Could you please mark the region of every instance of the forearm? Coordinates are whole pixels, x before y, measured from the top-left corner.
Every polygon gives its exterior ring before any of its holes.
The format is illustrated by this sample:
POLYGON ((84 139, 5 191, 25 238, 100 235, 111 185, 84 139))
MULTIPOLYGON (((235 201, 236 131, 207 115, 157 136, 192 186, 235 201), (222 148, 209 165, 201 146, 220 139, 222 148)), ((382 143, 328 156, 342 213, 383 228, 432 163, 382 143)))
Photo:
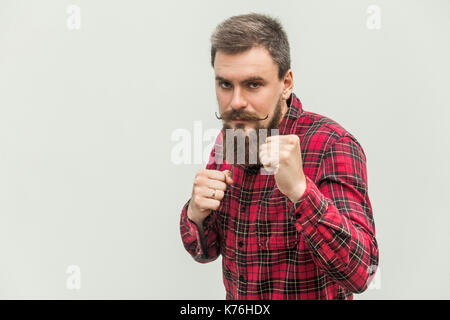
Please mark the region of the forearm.
POLYGON ((373 230, 365 218, 364 212, 358 212, 358 208, 339 211, 333 202, 323 194, 319 190, 312 180, 308 178, 308 186, 303 195, 298 202, 293 203, 291 210, 292 217, 298 231, 302 233, 313 253, 313 258, 317 265, 331 277, 352 292, 358 293, 365 290, 378 262, 378 249, 373 230))
POLYGON ((204 218, 198 218, 194 213, 192 209, 192 207, 189 199, 189 204, 187 208, 187 216, 191 221, 195 223, 198 229, 200 234, 203 234, 203 224, 204 218))
POLYGON ((192 220, 188 215, 189 200, 183 208, 180 221, 180 231, 184 247, 197 262, 204 263, 211 262, 217 258, 219 254, 219 237, 214 225, 212 217, 206 219, 201 221, 197 219, 192 220))

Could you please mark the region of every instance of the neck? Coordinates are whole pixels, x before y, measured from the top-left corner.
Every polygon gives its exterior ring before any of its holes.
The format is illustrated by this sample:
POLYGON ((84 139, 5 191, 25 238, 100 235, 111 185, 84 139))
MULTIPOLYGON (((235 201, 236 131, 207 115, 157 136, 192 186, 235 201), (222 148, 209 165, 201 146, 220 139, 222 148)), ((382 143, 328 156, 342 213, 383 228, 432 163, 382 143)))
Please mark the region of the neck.
POLYGON ((285 116, 288 111, 289 108, 287 104, 287 100, 283 100, 282 107, 281 117, 279 123, 281 123, 281 120, 282 122, 285 116))

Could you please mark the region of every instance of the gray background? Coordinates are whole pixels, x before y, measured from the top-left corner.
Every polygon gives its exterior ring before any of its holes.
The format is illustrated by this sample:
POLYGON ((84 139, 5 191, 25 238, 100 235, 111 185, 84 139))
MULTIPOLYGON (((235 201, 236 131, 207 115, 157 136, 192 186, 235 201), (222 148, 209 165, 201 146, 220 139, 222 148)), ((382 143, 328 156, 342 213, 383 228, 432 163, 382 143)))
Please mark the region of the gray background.
POLYGON ((379 284, 354 299, 449 299, 450 274, 449 223, 449 159, 450 1, 438 1, 316 1, 94 1, 90 0, 0 1, 0 298, 125 299, 225 299, 225 289, 222 281, 221 258, 209 264, 197 264, 183 248, 179 231, 179 212, 191 193, 193 176, 205 163, 176 165, 171 161, 172 133, 179 128, 193 131, 194 121, 201 121, 203 128, 221 128, 213 113, 217 108, 209 50, 209 36, 217 24, 231 15, 253 12, 268 13, 280 18, 290 40, 295 85, 294 90, 306 110, 330 117, 342 125, 360 141, 368 158, 369 195, 373 206, 380 252, 379 284), (71 3, 81 7, 81 30, 68 30, 66 9, 71 3), (368 5, 381 7, 381 30, 371 30, 366 27, 368 5), (81 289, 69 290, 66 286, 68 265, 81 267, 81 289))

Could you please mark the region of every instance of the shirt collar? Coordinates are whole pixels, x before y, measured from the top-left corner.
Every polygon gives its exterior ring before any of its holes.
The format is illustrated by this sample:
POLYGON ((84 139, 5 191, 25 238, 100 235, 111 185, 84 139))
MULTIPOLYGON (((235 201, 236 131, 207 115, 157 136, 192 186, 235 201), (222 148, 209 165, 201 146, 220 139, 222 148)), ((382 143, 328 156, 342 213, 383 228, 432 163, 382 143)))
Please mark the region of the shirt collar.
POLYGON ((303 114, 303 107, 301 102, 297 96, 292 92, 290 96, 286 102, 288 106, 288 109, 279 125, 279 135, 285 135, 292 134, 295 128, 295 124, 297 119, 303 114))

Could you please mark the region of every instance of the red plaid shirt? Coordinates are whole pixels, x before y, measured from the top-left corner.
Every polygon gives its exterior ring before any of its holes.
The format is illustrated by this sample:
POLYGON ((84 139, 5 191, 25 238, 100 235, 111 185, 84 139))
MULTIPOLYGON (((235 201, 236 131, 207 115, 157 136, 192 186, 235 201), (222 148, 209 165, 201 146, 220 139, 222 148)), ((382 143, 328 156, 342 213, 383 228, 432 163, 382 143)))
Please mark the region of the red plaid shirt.
MULTIPOLYGON (((335 121, 321 115, 305 111, 299 99, 293 93, 287 102, 289 107, 279 127, 279 135, 294 134, 299 135, 304 171, 307 181, 306 190, 301 198, 294 203, 279 191, 274 180, 275 176, 246 171, 243 164, 232 165, 225 163, 219 164, 214 161, 214 148, 211 154, 211 158, 206 168, 222 171, 228 169, 232 171, 234 184, 228 186, 219 208, 213 211, 203 222, 204 234, 200 235, 195 223, 187 217, 188 201, 182 209, 180 223, 181 236, 185 248, 195 260, 201 263, 211 262, 222 254, 223 279, 226 290, 226 299, 353 299, 353 293, 360 293, 364 291, 373 277, 378 263, 378 248, 375 236, 375 227, 368 192, 365 154, 357 140, 335 121)), ((221 133, 215 143, 221 143, 221 133)))

